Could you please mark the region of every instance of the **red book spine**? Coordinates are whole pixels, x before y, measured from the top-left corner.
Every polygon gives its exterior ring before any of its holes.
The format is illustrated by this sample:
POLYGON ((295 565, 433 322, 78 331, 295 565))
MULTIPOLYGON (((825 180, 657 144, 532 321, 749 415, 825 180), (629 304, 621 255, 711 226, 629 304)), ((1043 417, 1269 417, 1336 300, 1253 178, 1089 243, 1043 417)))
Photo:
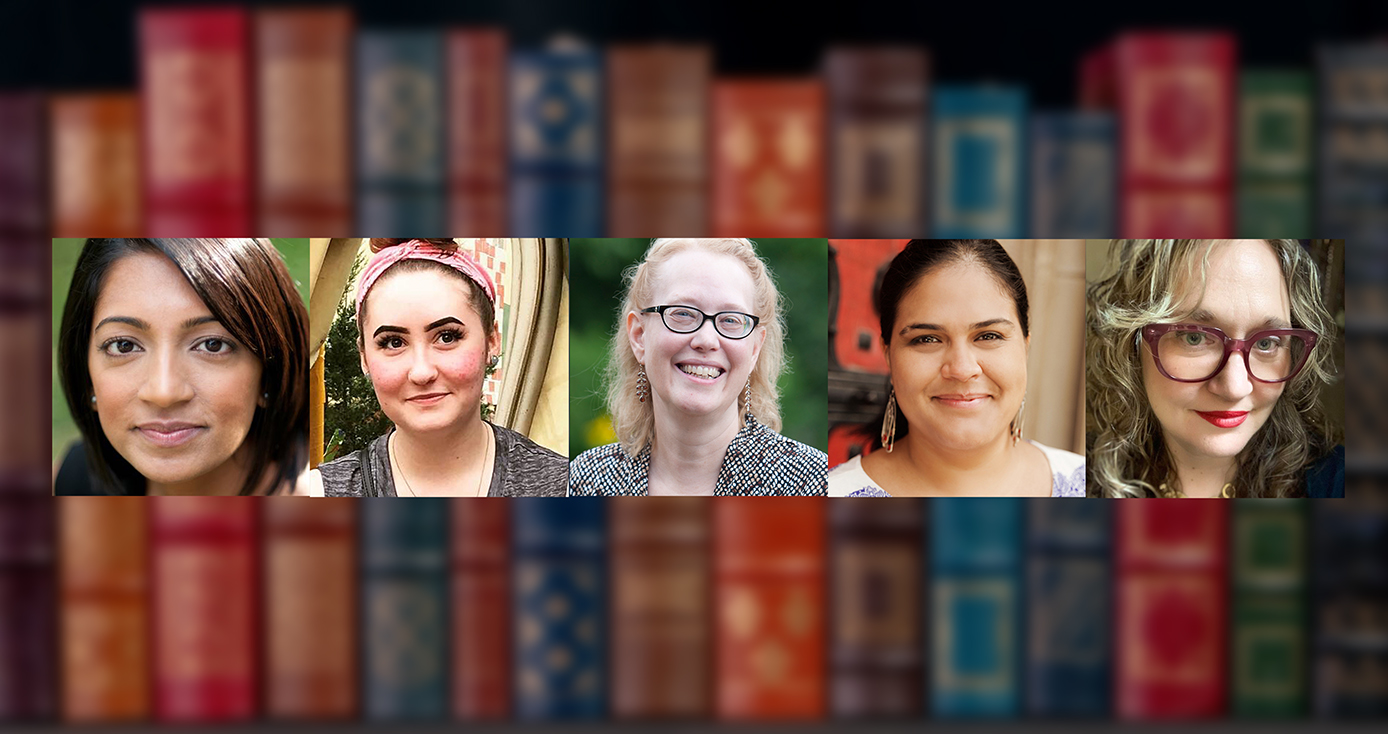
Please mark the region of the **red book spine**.
POLYGON ((736 720, 818 719, 824 716, 826 705, 825 605, 826 507, 825 498, 714 498, 715 651, 715 707, 718 718, 736 720))
POLYGON ((509 503, 503 499, 455 499, 451 500, 452 619, 452 695, 454 716, 465 719, 505 719, 511 714, 511 623, 509 503))
POLYGON ((257 93, 257 204, 260 234, 280 236, 342 235, 352 233, 352 179, 351 175, 349 81, 353 19, 347 8, 260 9, 255 15, 255 78, 257 93))
POLYGON ((247 12, 242 8, 219 7, 194 9, 145 8, 139 14, 139 39, 141 62, 141 117, 145 219, 148 236, 243 236, 252 234, 252 117, 247 12))
POLYGON ((1217 501, 1197 499, 1126 500, 1118 505, 1115 532, 1117 555, 1115 602, 1115 712, 1124 719, 1210 718, 1224 715, 1226 706, 1228 641, 1227 580, 1228 504, 1217 501))
POLYGON ((162 721, 198 723, 247 721, 256 715, 258 626, 257 614, 256 501, 237 497, 146 497, 150 527, 154 713, 162 721))
POLYGON ((52 188, 54 235, 58 237, 85 237, 96 236, 129 237, 142 235, 138 130, 138 98, 129 92, 95 94, 55 95, 50 101, 52 188))
POLYGON ((449 166, 449 230, 458 235, 472 237, 492 237, 507 234, 507 96, 506 75, 507 41, 503 31, 488 29, 457 29, 447 35, 447 83, 449 166))
POLYGON ((1132 34, 1121 37, 1114 50, 1120 130, 1121 233, 1125 237, 1155 237, 1218 238, 1233 235, 1233 134, 1236 94, 1236 48, 1232 35, 1220 33, 1192 34, 1132 34))
POLYGON ((822 80, 777 80, 716 81, 713 85, 713 235, 719 237, 820 237, 826 233, 825 177, 825 92, 822 80))
POLYGON ((270 497, 260 500, 264 537, 264 557, 265 707, 269 718, 329 720, 350 718, 356 714, 357 688, 357 611, 355 534, 357 502, 349 498, 270 497))
POLYGON ((1079 82, 1080 96, 1079 106, 1081 110, 1110 111, 1116 109, 1116 88, 1114 52, 1113 44, 1106 44, 1085 54, 1081 61, 1079 82))
POLYGON ((148 717, 149 705, 146 509, 144 497, 63 497, 56 499, 59 515, 59 561, 61 613, 62 717, 69 722, 139 721, 148 717))

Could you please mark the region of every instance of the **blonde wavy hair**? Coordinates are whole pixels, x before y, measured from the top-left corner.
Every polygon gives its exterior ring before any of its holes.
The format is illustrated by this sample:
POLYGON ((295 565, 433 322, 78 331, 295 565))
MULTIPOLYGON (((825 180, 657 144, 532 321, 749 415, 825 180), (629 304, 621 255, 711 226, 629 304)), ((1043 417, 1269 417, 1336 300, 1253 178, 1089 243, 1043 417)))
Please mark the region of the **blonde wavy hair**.
MULTIPOLYGON (((1159 425, 1146 397, 1137 333, 1148 324, 1179 321, 1190 314, 1179 309, 1183 296, 1176 288, 1187 282, 1202 293, 1206 283, 1209 254, 1218 240, 1119 240, 1111 243, 1109 276, 1086 287, 1086 414, 1089 437, 1087 490, 1090 496, 1125 497, 1154 497, 1160 483, 1175 487, 1177 477, 1159 425)), ((1290 296, 1292 326, 1314 331, 1320 337, 1301 372, 1287 383, 1267 422, 1238 455, 1235 485, 1237 496, 1288 497, 1304 495, 1304 471, 1308 464, 1330 452, 1338 440, 1318 400, 1321 388, 1337 378, 1332 358, 1337 326, 1322 299, 1320 272, 1298 240, 1266 240, 1275 253, 1290 296)))
POLYGON ((637 376, 642 367, 633 354, 625 326, 626 314, 651 306, 656 269, 678 253, 695 248, 736 258, 748 269, 754 284, 753 309, 766 333, 759 357, 750 375, 752 414, 759 423, 777 431, 781 428, 778 380, 785 366, 784 336, 785 332, 783 299, 765 262, 759 257, 751 240, 726 238, 720 239, 665 238, 654 239, 640 262, 628 268, 623 275, 625 287, 618 323, 611 340, 609 359, 605 374, 606 404, 618 440, 625 452, 634 457, 653 439, 653 401, 640 402, 637 397, 637 376))

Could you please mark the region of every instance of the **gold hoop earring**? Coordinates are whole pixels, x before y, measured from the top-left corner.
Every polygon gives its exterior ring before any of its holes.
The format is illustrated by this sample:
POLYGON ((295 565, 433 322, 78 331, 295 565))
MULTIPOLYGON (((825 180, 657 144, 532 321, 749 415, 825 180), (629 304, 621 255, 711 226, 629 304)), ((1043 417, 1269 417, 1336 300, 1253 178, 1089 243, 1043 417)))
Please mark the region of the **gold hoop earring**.
POLYGON ((889 386, 889 396, 882 425, 881 440, 882 447, 888 454, 893 451, 896 428, 896 413, 897 409, 894 386, 889 386))

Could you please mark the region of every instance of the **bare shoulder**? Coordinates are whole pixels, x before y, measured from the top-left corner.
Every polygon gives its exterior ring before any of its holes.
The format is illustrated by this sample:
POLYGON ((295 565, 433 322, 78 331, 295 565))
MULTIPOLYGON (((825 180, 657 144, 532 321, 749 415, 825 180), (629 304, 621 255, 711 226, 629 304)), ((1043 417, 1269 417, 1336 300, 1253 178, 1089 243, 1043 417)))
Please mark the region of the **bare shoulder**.
POLYGON ((301 473, 296 481, 293 494, 296 496, 304 496, 321 497, 325 496, 322 474, 316 469, 312 469, 305 472, 301 473))

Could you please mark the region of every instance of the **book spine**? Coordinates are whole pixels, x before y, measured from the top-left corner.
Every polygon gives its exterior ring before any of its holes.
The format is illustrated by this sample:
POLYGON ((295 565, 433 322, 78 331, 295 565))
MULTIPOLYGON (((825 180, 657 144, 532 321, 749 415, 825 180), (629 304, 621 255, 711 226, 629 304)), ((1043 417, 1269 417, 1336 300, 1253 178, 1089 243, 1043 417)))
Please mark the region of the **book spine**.
POLYGON ((832 714, 837 718, 920 717, 924 703, 923 583, 923 510, 921 501, 909 498, 883 499, 839 499, 829 507, 831 603, 829 692, 832 714))
POLYGON ((603 116, 603 76, 601 55, 587 47, 541 51, 514 51, 509 60, 509 115, 513 131, 510 139, 511 187, 510 235, 529 237, 597 237, 603 232, 604 193, 602 137, 606 122, 603 116))
POLYGON ((1117 152, 1115 124, 1110 112, 1036 114, 1033 118, 1031 128, 1031 217, 1029 234, 1039 238, 1103 238, 1116 231, 1117 209, 1117 152))
POLYGON ((450 503, 451 512, 452 614, 452 687, 453 713, 456 718, 506 720, 511 713, 511 657, 512 619, 510 569, 510 507, 506 499, 452 499, 450 503))
POLYGON ((1388 139, 1388 102, 1378 90, 1384 74, 1388 72, 1388 49, 1379 43, 1346 44, 1324 44, 1317 49, 1318 118, 1316 124, 1317 147, 1316 232, 1319 236, 1345 239, 1347 259, 1355 263, 1355 275, 1364 282, 1383 282, 1388 279, 1388 228, 1384 228, 1381 175, 1383 162, 1388 159, 1384 141, 1388 139))
POLYGON ((491 29, 459 29, 449 32, 447 39, 447 70, 449 165, 449 220, 451 233, 471 237, 493 237, 506 235, 508 206, 506 61, 507 57, 507 38, 503 31, 491 29))
POLYGON ((436 237, 447 227, 444 46, 442 31, 360 31, 356 37, 355 96, 356 123, 357 227, 360 234, 369 236, 436 237))
POLYGON ((931 222, 934 236, 941 238, 1005 238, 1022 236, 1026 227, 1026 133, 1027 98, 1025 90, 1017 87, 976 87, 939 84, 934 90, 933 107, 934 164, 930 189, 934 192, 931 222))
POLYGON ((357 699, 356 636, 357 627, 355 534, 357 505, 352 499, 336 498, 272 497, 259 501, 264 532, 265 628, 265 707, 267 716, 278 719, 341 720, 355 716, 357 699))
POLYGON ((1197 499, 1124 500, 1116 509, 1115 636, 1115 714, 1124 719, 1212 718, 1226 713, 1228 642, 1227 582, 1228 504, 1197 499))
POLYGON ((714 81, 712 88, 713 136, 713 235, 721 237, 822 237, 827 228, 825 155, 823 148, 826 123, 824 83, 819 79, 779 79, 714 81))
POLYGON ((248 13, 245 9, 229 7, 198 9, 149 7, 139 11, 141 139, 145 235, 152 236, 222 236, 250 234, 253 226, 253 136, 248 13))
POLYGON ((449 715, 448 507, 446 500, 434 498, 370 498, 359 501, 359 555, 361 566, 362 701, 365 718, 372 720, 441 720, 449 715))
POLYGON ((15 471, 0 474, 0 722, 51 720, 58 711, 59 699, 58 640, 55 577, 55 519, 53 498, 47 494, 42 474, 25 474, 15 471))
POLYGON ((1033 717, 1099 718, 1109 714, 1112 685, 1111 609, 1112 583, 1111 541, 1112 525, 1111 504, 1098 502, 1054 502, 1038 498, 1027 502, 1027 585, 1026 712, 1033 717))
POLYGON ((59 522, 59 579, 61 611, 62 718, 68 722, 136 722, 148 719, 150 685, 149 674, 148 555, 145 499, 136 497, 63 497, 56 500, 59 522))
POLYGON ((644 498, 624 497, 609 499, 611 598, 612 669, 611 706, 614 719, 707 719, 712 713, 712 589, 709 556, 711 506, 708 498, 678 497, 644 498))
POLYGON ((240 497, 161 497, 145 499, 150 531, 150 611, 152 620, 154 717, 164 722, 195 723, 246 721, 257 715, 259 626, 257 592, 259 588, 256 533, 256 504, 240 497))
POLYGON ((1233 144, 1236 50, 1233 35, 1218 33, 1133 33, 1119 37, 1115 49, 1120 135, 1120 232, 1127 237, 1227 237, 1233 232, 1233 144))
POLYGON ((1292 718, 1305 715, 1308 701, 1308 611, 1306 607, 1309 551, 1309 501, 1288 499, 1237 503, 1233 509, 1231 662, 1231 712, 1234 716, 1292 718))
POLYGON ((930 500, 930 590, 932 623, 930 689, 932 714, 941 718, 1004 718, 1019 715, 1021 708, 1021 666, 1023 649, 1021 558, 1023 543, 1022 503, 1017 499, 979 498, 947 498, 930 500))
POLYGON ((768 502, 761 498, 714 498, 715 715, 722 720, 814 720, 823 718, 827 710, 825 575, 827 535, 826 504, 823 498, 783 498, 768 502))
POLYGON ((607 712, 607 637, 605 632, 607 585, 605 562, 606 525, 602 498, 551 499, 523 498, 511 500, 513 551, 513 601, 517 623, 514 658, 515 716, 525 720, 588 720, 602 718, 607 712))
POLYGON ((712 51, 707 45, 614 46, 607 51, 609 141, 608 154, 608 235, 617 237, 648 236, 671 233, 700 237, 708 232, 708 167, 709 99, 712 70, 712 51))
POLYGON ((38 92, 7 92, 0 92, 0 241, 22 243, 24 247, 37 247, 40 240, 46 238, 49 224, 47 141, 46 133, 48 126, 44 95, 38 92))
POLYGON ((54 235, 60 237, 99 236, 128 237, 141 235, 141 220, 138 97, 131 92, 76 95, 55 95, 50 102, 53 222, 54 235))
POLYGON ((927 51, 916 47, 852 48, 830 48, 824 63, 828 103, 828 143, 830 236, 849 238, 899 238, 926 234, 926 203, 928 75, 927 51))
POLYGON ((352 39, 352 15, 347 8, 328 7, 309 9, 261 9, 254 12, 255 76, 257 95, 257 208, 260 234, 284 236, 337 235, 353 233, 349 98, 352 39))

